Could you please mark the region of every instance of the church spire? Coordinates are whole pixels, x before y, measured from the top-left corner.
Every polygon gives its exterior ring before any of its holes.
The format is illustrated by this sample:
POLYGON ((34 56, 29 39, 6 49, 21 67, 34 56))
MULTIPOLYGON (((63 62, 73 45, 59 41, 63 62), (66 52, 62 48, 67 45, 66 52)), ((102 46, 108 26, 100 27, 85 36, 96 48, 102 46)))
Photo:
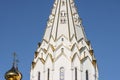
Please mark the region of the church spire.
POLYGON ((47 27, 44 35, 44 40, 49 41, 51 37, 55 40, 56 40, 61 37, 63 36, 67 38, 69 40, 71 40, 74 36, 78 42, 81 38, 87 39, 86 38, 86 37, 84 33, 84 30, 82 25, 82 21, 78 14, 78 13, 75 6, 74 0, 55 0, 54 5, 53 3, 53 7, 50 17, 49 15, 49 19, 47 23, 47 27))
POLYGON ((94 52, 89 41, 87 41, 82 24, 82 21, 79 16, 75 6, 74 0, 55 0, 54 5, 53 3, 53 8, 48 20, 46 30, 44 35, 43 40, 38 46, 37 50, 35 52, 34 59, 31 66, 30 79, 31 80, 87 80, 85 79, 94 80, 98 80, 98 71, 95 57, 94 56, 94 52))

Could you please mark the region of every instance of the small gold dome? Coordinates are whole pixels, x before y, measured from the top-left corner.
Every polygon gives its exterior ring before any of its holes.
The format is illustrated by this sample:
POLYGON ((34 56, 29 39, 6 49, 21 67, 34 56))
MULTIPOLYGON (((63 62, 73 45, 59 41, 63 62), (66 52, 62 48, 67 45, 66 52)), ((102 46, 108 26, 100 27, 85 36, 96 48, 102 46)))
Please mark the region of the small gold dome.
POLYGON ((13 61, 13 65, 11 69, 5 73, 5 79, 8 80, 21 80, 22 79, 22 75, 19 71, 17 65, 18 60, 16 58, 16 53, 13 54, 14 58, 13 61))
POLYGON ((22 75, 18 70, 18 68, 13 66, 10 70, 5 73, 5 79, 8 80, 21 80, 22 76, 22 75))

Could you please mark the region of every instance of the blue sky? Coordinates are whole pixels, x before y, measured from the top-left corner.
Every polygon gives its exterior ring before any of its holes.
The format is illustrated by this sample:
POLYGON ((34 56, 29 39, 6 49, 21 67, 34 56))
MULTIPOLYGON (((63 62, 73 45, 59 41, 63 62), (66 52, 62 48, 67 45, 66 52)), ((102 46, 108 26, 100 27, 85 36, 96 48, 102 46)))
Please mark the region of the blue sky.
MULTIPOLYGON (((54 1, 55 0, 0 0, 0 80, 5 80, 4 77, 5 72, 11 68, 13 59, 13 55, 12 57, 13 52, 16 52, 18 56, 19 60, 19 69, 22 73, 23 75, 23 79, 21 80, 29 80, 29 76, 31 63, 32 62, 34 53, 37 47, 37 43, 41 41, 45 30, 47 21, 50 13, 51 13, 52 5, 54 1)), ((99 80, 115 80, 119 79, 120 65, 119 61, 120 61, 120 10, 120 0, 75 0, 78 10, 79 14, 83 21, 83 23, 87 37, 90 40, 93 47, 98 64, 99 68, 99 80)))

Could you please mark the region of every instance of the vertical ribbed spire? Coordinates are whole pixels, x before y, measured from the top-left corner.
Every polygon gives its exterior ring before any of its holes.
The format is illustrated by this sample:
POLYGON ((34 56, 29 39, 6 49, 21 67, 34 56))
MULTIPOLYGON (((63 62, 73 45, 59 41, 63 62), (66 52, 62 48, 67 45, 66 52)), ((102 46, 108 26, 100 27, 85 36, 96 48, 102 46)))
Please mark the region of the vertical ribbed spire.
POLYGON ((49 19, 47 23, 47 27, 44 35, 44 40, 48 41, 48 43, 51 37, 55 40, 56 40, 61 37, 63 36, 67 38, 69 40, 71 40, 74 36, 78 42, 81 38, 87 39, 86 38, 84 32, 83 25, 82 27, 82 22, 79 16, 75 6, 74 0, 55 0, 51 14, 49 17, 49 19))
POLYGON ((82 24, 82 22, 79 16, 75 6, 74 0, 55 0, 54 4, 53 5, 52 11, 49 17, 49 21, 48 19, 46 30, 42 42, 38 44, 38 47, 36 51, 35 52, 34 59, 32 63, 30 75, 30 80, 37 80, 41 78, 41 80, 48 80, 46 79, 55 80, 63 80, 65 76, 65 80, 76 80, 74 79, 81 80, 86 80, 85 78, 86 76, 85 71, 87 70, 89 71, 89 75, 90 80, 98 80, 98 74, 96 60, 94 56, 94 52, 89 41, 87 41, 82 24), (62 67, 64 73, 64 68, 65 70, 65 75, 60 75, 62 72, 59 72, 62 67), (41 75, 41 77, 38 76, 41 75), (39 73, 40 71, 40 75, 39 73), (62 76, 62 79, 61 78, 62 76))

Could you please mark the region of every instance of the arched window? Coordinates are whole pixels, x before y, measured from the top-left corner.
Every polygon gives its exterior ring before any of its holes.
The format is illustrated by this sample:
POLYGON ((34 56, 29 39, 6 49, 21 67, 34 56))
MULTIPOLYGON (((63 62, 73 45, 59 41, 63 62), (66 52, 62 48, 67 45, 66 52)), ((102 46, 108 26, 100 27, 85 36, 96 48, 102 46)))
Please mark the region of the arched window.
POLYGON ((75 80, 77 80, 77 68, 75 66, 75 80))
POLYGON ((60 80, 64 80, 64 67, 61 67, 60 70, 60 80))
POLYGON ((38 72, 38 80, 40 80, 40 72, 38 72))
POLYGON ((88 70, 86 70, 86 80, 89 80, 88 70))

